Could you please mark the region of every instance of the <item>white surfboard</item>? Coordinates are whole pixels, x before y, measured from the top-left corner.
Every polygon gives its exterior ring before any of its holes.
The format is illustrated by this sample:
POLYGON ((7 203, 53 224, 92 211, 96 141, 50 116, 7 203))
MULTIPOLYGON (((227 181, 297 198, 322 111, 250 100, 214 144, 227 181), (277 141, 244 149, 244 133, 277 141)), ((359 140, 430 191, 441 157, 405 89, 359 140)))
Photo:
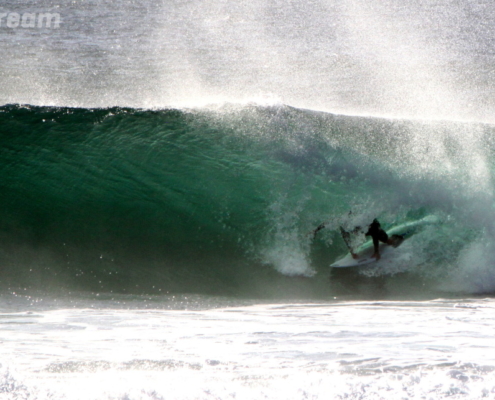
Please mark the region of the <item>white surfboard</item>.
MULTIPOLYGON (((335 268, 339 268, 356 267, 371 264, 377 262, 376 258, 372 258, 374 251, 373 243, 371 239, 358 248, 356 252, 358 258, 354 259, 350 253, 335 262, 329 266, 335 268)), ((402 235, 406 239, 410 237, 417 232, 420 227, 438 222, 439 218, 435 216, 431 215, 418 220, 402 224, 387 230, 387 234, 390 236, 395 234, 402 235)), ((381 257, 380 262, 390 261, 394 256, 394 252, 397 250, 394 247, 380 242, 379 247, 380 255, 381 257)))

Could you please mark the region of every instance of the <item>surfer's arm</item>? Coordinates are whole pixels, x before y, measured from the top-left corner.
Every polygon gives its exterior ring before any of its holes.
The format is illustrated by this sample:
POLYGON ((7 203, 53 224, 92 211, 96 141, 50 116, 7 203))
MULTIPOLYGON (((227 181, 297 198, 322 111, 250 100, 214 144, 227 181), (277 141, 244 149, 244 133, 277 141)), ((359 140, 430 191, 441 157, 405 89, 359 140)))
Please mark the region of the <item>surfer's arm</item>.
POLYGON ((326 224, 324 223, 320 224, 313 232, 312 230, 313 236, 313 238, 316 238, 316 233, 325 228, 326 224))
POLYGON ((350 233, 344 230, 344 229, 341 225, 340 229, 341 235, 353 259, 358 259, 358 255, 355 253, 354 253, 350 238, 350 233))

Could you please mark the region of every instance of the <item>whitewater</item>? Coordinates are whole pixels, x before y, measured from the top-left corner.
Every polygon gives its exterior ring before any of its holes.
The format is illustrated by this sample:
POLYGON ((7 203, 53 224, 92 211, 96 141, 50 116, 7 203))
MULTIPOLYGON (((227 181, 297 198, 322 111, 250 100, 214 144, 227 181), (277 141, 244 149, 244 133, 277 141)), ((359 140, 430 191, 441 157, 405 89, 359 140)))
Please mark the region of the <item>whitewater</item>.
POLYGON ((0 5, 1 68, 0 72, 0 398, 5 399, 367 399, 466 399, 495 398, 494 300, 495 284, 495 239, 493 85, 495 7, 490 2, 418 1, 202 1, 6 1, 0 5), (397 248, 394 261, 353 269, 331 269, 330 265, 349 251, 338 231, 368 224, 377 217, 385 230, 425 218, 432 220, 397 248))

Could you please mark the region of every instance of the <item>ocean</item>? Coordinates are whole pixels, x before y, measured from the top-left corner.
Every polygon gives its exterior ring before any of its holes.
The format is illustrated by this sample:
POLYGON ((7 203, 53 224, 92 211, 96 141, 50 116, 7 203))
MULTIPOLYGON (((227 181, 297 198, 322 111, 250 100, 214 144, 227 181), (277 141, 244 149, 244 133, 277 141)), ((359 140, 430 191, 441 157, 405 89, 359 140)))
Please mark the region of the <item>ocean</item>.
POLYGON ((350 399, 466 399, 495 398, 494 296, 495 290, 495 184, 495 138, 493 88, 495 6, 489 2, 429 1, 228 1, 7 1, 0 3, 0 175, 0 399, 8 399, 350 399), (357 268, 329 268, 331 264, 349 252, 339 230, 367 226, 376 217, 385 230, 424 219, 431 219, 394 251, 395 257, 357 268))

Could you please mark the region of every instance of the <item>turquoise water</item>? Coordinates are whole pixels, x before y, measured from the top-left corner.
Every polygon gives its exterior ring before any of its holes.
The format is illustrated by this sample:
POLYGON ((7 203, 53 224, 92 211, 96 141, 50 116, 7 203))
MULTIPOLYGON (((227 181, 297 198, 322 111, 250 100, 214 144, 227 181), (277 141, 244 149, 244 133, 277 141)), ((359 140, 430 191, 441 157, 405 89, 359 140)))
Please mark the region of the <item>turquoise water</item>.
MULTIPOLYGON (((404 254, 413 254, 412 259, 392 269, 375 269, 373 274, 393 279, 418 280, 427 283, 426 296, 438 292, 446 279, 464 273, 462 257, 469 257, 470 248, 489 239, 492 227, 488 218, 492 210, 491 125, 443 122, 421 122, 344 116, 280 106, 226 106, 214 109, 193 109, 139 110, 127 108, 83 109, 10 105, 1 107, 1 207, 3 287, 43 288, 48 287, 122 293, 156 293, 181 292, 254 296, 290 295, 296 277, 303 279, 303 296, 333 296, 337 287, 328 282, 329 264, 346 252, 337 227, 365 225, 378 216, 385 228, 433 214, 442 222, 402 245, 404 254), (323 221, 327 226, 314 239, 310 232, 323 221)), ((489 292, 493 289, 486 278, 481 288, 475 281, 447 291, 489 292)))

